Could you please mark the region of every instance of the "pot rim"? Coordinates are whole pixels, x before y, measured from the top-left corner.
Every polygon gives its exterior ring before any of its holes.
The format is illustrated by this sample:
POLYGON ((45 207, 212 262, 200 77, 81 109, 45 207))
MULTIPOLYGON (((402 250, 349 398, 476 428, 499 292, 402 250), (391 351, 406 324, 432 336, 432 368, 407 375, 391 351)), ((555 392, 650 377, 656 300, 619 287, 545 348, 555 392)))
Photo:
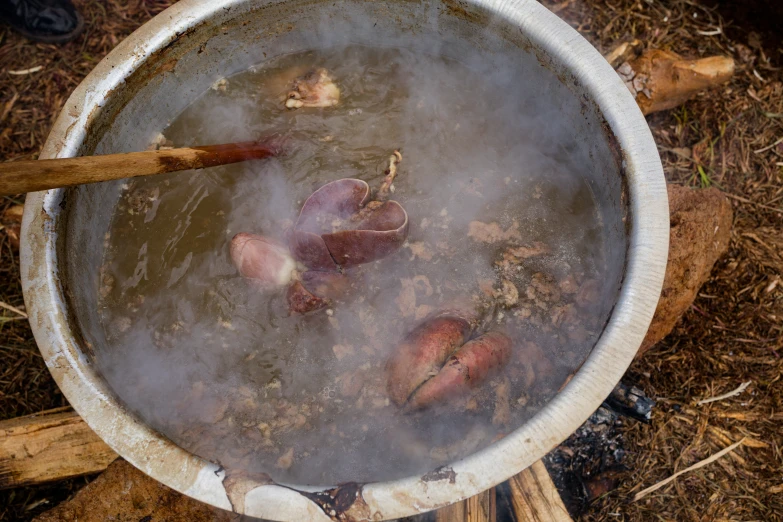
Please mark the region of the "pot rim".
MULTIPOLYGON (((661 290, 668 256, 669 214, 664 174, 655 143, 646 122, 629 91, 599 52, 572 28, 534 0, 468 0, 519 27, 536 47, 555 57, 591 93, 622 151, 630 219, 626 270, 619 296, 611 317, 589 357, 567 385, 537 415, 503 439, 435 473, 370 484, 341 486, 325 494, 333 503, 315 502, 312 488, 281 485, 245 477, 225 481, 223 469, 186 451, 140 422, 119 403, 85 357, 68 320, 69 311, 57 271, 57 234, 55 225, 65 190, 29 193, 25 207, 20 256, 24 297, 36 342, 57 384, 84 421, 116 452, 145 473, 177 491, 220 508, 271 520, 332 520, 326 513, 333 509, 347 520, 390 519, 413 515, 467 498, 498 484, 531 465, 574 432, 605 399, 628 368, 649 327, 661 290), (334 502, 337 495, 352 494, 347 508, 334 502)), ((51 131, 40 158, 72 157, 77 153, 96 114, 112 94, 147 58, 171 44, 177 36, 213 17, 225 15, 227 7, 247 4, 246 0, 203 1, 182 0, 140 27, 103 59, 70 96, 51 131)))

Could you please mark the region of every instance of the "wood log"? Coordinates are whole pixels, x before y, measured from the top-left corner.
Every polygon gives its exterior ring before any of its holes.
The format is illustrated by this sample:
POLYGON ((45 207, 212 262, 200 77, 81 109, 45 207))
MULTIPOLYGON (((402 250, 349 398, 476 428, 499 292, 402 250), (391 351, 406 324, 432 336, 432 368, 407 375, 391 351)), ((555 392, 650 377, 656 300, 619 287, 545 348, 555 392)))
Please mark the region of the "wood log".
POLYGON ((29 416, 0 422, 0 489, 39 484, 100 472, 118 457, 89 427, 71 408, 59 408, 29 416))
POLYGON ((510 479, 509 484, 511 491, 511 503, 517 522, 573 522, 561 499, 557 489, 551 479, 543 462, 538 461, 530 467, 510 479))
MULTIPOLYGON (((508 488, 501 486, 506 492, 506 499, 510 506, 512 513, 508 514, 517 522, 571 522, 572 520, 563 502, 542 461, 538 461, 508 481, 508 488)), ((480 494, 463 501, 438 510, 435 518, 436 522, 495 522, 498 512, 495 487, 480 494)))
POLYGON ((496 497, 495 488, 491 489, 469 498, 461 502, 444 507, 437 511, 435 516, 436 522, 496 522, 496 497))
MULTIPOLYGON (((654 112, 670 109, 679 106, 702 91, 726 82, 732 77, 735 67, 734 60, 727 56, 716 56, 693 60, 689 60, 669 51, 653 49, 644 52, 639 57, 622 62, 616 70, 634 97, 643 114, 647 115, 654 112)), ((626 51, 622 46, 605 57, 616 63, 626 51)))

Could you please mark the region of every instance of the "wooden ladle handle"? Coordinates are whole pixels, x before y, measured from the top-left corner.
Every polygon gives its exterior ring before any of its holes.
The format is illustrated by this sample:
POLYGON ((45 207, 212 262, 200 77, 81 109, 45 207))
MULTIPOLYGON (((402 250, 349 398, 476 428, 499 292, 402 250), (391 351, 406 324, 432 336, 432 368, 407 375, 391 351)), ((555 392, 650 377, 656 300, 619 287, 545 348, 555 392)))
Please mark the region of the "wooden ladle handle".
POLYGON ((207 146, 69 158, 0 163, 0 195, 11 195, 97 182, 204 168, 240 162, 253 159, 261 159, 280 154, 283 150, 283 140, 274 136, 256 141, 207 146))

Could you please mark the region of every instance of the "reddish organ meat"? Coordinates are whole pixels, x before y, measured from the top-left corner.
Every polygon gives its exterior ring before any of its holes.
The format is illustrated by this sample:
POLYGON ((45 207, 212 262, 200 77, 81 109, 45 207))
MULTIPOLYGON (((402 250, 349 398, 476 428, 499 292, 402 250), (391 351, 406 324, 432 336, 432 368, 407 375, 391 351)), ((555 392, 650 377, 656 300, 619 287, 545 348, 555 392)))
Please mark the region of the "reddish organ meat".
POLYGON ((351 285, 344 273, 344 269, 383 258, 399 249, 407 237, 409 227, 407 213, 399 203, 387 199, 392 191, 392 184, 402 157, 399 151, 394 151, 376 200, 372 202, 370 187, 366 182, 356 179, 341 179, 326 184, 310 195, 303 205, 296 223, 288 238, 288 248, 267 237, 245 233, 238 234, 231 240, 230 251, 232 260, 241 275, 251 279, 264 289, 273 289, 288 285, 287 297, 291 313, 305 313, 326 307, 334 300, 343 298, 351 285), (296 271, 297 261, 307 269, 300 277, 296 271))
POLYGON ((332 300, 342 299, 346 295, 350 287, 350 279, 345 275, 338 272, 328 272, 314 271, 310 270, 301 274, 300 280, 302 285, 308 290, 317 296, 332 300))
POLYGON ((500 332, 491 331, 465 344, 450 357, 443 368, 434 376, 421 385, 408 402, 407 409, 418 409, 446 401, 462 394, 485 381, 492 371, 506 364, 510 358, 512 341, 508 336, 500 332))
POLYGON ((349 288, 349 281, 346 276, 338 272, 328 272, 308 271, 301 275, 301 280, 295 282, 288 288, 287 295, 290 312, 302 314, 324 308, 334 300, 344 297, 349 288))
POLYGON ((370 187, 366 182, 356 179, 341 179, 329 183, 320 188, 305 201, 294 229, 290 237, 289 244, 294 257, 309 268, 316 270, 337 270, 338 266, 350 267, 380 259, 396 251, 407 238, 409 227, 407 214, 402 206, 394 201, 370 201, 370 187))
POLYGON ((287 294, 287 298, 290 312, 302 314, 324 308, 328 306, 329 302, 328 300, 315 295, 303 286, 301 282, 297 281, 288 287, 287 294))
POLYGON ((263 287, 268 288, 275 288, 287 285, 291 280, 296 264, 286 247, 273 239, 258 235, 246 233, 238 233, 232 240, 230 246, 230 254, 233 262, 242 276, 253 280, 263 287))
POLYGON ((388 383, 387 388, 390 398, 398 405, 403 405, 414 391, 425 381, 439 371, 451 353, 465 342, 471 332, 471 324, 466 320, 460 317, 437 315, 421 324, 409 334, 396 350, 387 364, 388 383))

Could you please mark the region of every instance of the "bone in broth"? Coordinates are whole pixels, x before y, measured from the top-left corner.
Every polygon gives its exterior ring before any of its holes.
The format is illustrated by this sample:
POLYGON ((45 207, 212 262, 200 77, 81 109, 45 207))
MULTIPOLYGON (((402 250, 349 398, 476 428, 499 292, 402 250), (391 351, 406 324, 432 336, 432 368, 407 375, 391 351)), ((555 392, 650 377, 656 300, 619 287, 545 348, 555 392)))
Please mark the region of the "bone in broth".
POLYGON ((325 486, 351 481, 377 481, 423 473, 477 451, 516 429, 551 399, 587 356, 607 319, 617 289, 603 256, 607 240, 595 200, 581 170, 591 163, 565 123, 557 124, 558 107, 542 87, 527 83, 524 71, 489 69, 401 50, 350 47, 339 50, 293 54, 262 63, 213 85, 164 130, 156 145, 186 146, 241 141, 274 134, 285 137, 286 154, 268 160, 128 181, 112 219, 101 276, 101 313, 108 344, 95 347, 97 364, 122 402, 148 424, 180 446, 231 471, 267 474, 278 482, 325 486))

